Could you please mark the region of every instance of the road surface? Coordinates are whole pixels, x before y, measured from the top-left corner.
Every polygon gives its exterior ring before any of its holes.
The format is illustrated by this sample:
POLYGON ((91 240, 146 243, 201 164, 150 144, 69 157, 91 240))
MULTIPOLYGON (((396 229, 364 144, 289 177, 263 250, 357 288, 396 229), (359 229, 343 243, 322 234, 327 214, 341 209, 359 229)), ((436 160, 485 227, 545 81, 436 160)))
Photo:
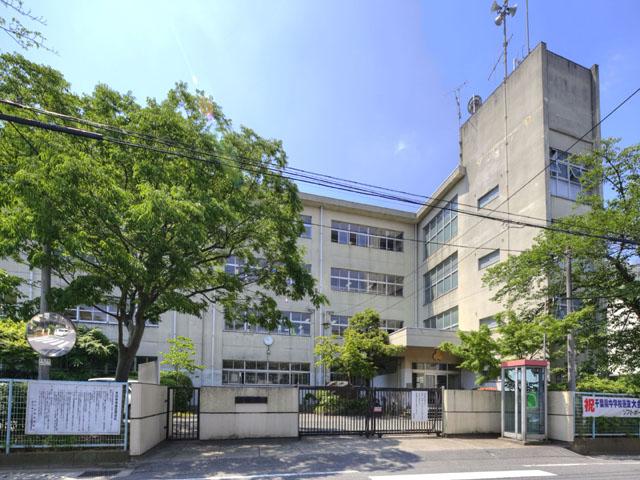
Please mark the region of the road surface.
POLYGON ((592 457, 579 455, 559 446, 523 446, 503 440, 493 439, 465 439, 402 437, 386 437, 368 440, 357 437, 316 437, 299 440, 279 440, 208 442, 166 442, 142 457, 117 467, 66 468, 41 471, 24 469, 0 470, 0 478, 9 478, 18 480, 87 478, 92 470, 111 469, 112 475, 98 478, 112 478, 136 480, 172 479, 195 480, 293 480, 297 479, 366 480, 433 480, 534 479, 615 480, 640 478, 640 457, 592 457))
POLYGON ((72 348, 75 340, 73 334, 68 334, 63 337, 61 336, 49 335, 38 337, 33 337, 29 338, 29 342, 36 351, 48 357, 57 357, 62 356, 72 348))

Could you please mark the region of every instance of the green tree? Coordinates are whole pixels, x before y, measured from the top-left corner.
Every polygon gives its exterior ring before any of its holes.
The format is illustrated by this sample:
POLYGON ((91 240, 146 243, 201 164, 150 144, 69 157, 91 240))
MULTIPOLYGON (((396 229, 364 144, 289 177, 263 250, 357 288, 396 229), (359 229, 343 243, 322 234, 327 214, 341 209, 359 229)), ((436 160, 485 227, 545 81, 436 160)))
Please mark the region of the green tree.
MULTIPOLYGON (((80 326, 77 329, 76 343, 69 353, 63 357, 52 359, 52 378, 85 380, 93 376, 105 373, 105 366, 113 368, 117 358, 117 345, 111 341, 98 329, 80 326)), ((20 321, 5 318, 0 320, 0 368, 3 376, 20 377, 31 377, 36 374, 38 355, 31 347, 26 338, 26 321, 20 321)))
POLYGON ((7 319, 0 319, 0 363, 3 376, 22 376, 36 370, 37 366, 38 354, 31 348, 26 339, 26 322, 7 319))
POLYGON ((496 292, 494 299, 515 310, 520 318, 530 319, 545 313, 556 313, 558 304, 565 296, 564 262, 567 250, 571 253, 574 294, 573 305, 581 312, 575 327, 579 350, 586 358, 581 367, 583 371, 605 374, 616 368, 632 372, 640 367, 640 280, 637 262, 640 252, 640 145, 620 148, 615 140, 604 140, 597 150, 573 157, 571 161, 586 168, 580 177, 583 193, 577 198, 575 214, 554 222, 558 227, 588 234, 572 235, 554 231, 546 231, 539 236, 530 249, 489 269, 483 281, 496 292))
MULTIPOLYGON (((0 56, 0 96, 82 118, 107 137, 101 141, 34 129, 24 131, 6 123, 0 129, 0 140, 7 146, 0 154, 0 239, 0 253, 35 267, 47 263, 66 285, 50 293, 51 310, 63 311, 67 306, 115 304, 118 325, 118 362, 116 380, 126 380, 148 322, 158 322, 162 313, 172 310, 200 316, 213 302, 223 306, 228 316, 250 311, 249 320, 273 330, 283 320, 273 296, 285 296, 295 301, 307 297, 317 306, 327 300, 316 290, 314 280, 306 268, 296 240, 304 230, 300 217, 302 207, 295 184, 280 174, 287 160, 280 141, 265 139, 246 127, 235 130, 212 99, 202 92, 190 93, 184 84, 177 84, 161 102, 151 99, 140 105, 131 94, 121 94, 101 84, 89 95, 75 96, 59 71, 29 62, 16 54, 0 56), (237 272, 225 271, 225 262, 232 255, 243 260, 237 272), (43 255, 43 245, 50 245, 50 254, 43 255)), ((48 121, 67 125, 68 120, 48 117, 48 121)))
POLYGON ((46 45, 46 38, 38 31, 26 25, 23 20, 45 26, 46 24, 43 18, 35 15, 25 7, 23 0, 0 0, 0 7, 4 7, 6 14, 0 15, 0 29, 7 35, 20 47, 24 49, 28 49, 32 47, 41 48, 51 51, 46 45))
POLYGON ((163 359, 160 365, 168 365, 172 367, 175 372, 187 372, 192 375, 197 370, 205 369, 203 365, 196 364, 194 358, 196 351, 192 338, 182 336, 178 336, 175 338, 167 339, 170 346, 168 353, 161 352, 163 359))
POLYGON ((53 359, 51 377, 55 379, 85 380, 90 378, 112 373, 117 361, 117 345, 112 341, 98 328, 91 328, 81 325, 76 328, 76 344, 66 356, 53 359))
POLYGON ((549 355, 550 346, 561 344, 566 337, 568 330, 576 327, 585 315, 590 315, 590 311, 586 309, 571 314, 563 319, 558 319, 550 315, 541 315, 531 319, 525 319, 518 317, 514 311, 505 311, 496 315, 497 328, 492 332, 487 325, 481 325, 479 331, 458 331, 460 345, 447 342, 440 345, 441 349, 452 354, 461 360, 460 368, 476 373, 476 383, 481 384, 498 377, 500 373, 500 362, 504 360, 540 358, 543 354, 543 346, 546 342, 548 350, 547 358, 557 357, 563 353, 562 348, 557 348, 549 355))
POLYGON ((317 364, 328 368, 333 371, 346 374, 350 382, 360 379, 370 382, 388 363, 393 357, 397 356, 403 351, 403 347, 389 344, 388 333, 380 328, 380 318, 379 313, 372 309, 367 309, 352 316, 349 321, 349 325, 345 330, 343 339, 335 335, 319 337, 315 349, 315 355, 319 357, 317 364))

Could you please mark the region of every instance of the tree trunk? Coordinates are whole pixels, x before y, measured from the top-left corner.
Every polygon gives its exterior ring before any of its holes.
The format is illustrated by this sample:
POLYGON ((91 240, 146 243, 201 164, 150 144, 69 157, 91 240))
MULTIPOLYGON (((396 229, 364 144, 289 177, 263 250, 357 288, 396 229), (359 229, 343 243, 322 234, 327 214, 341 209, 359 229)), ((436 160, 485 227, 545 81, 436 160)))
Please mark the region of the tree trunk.
POLYGON ((145 310, 139 309, 136 313, 135 323, 132 329, 129 330, 129 337, 126 347, 123 341, 119 338, 118 353, 118 362, 116 370, 116 381, 124 382, 128 380, 129 374, 134 363, 136 354, 139 348, 145 328, 145 322, 144 318, 145 314, 145 310))
POLYGON ((125 382, 128 380, 129 374, 134 363, 135 357, 135 351, 127 347, 121 345, 118 351, 118 360, 115 377, 115 381, 121 382, 125 382))

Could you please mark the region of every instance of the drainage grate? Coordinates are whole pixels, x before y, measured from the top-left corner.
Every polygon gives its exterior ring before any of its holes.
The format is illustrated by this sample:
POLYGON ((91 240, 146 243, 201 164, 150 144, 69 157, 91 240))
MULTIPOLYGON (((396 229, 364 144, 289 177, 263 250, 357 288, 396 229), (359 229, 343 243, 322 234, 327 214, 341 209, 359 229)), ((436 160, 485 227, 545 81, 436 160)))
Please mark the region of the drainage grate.
POLYGON ((76 478, 85 478, 106 477, 112 477, 118 475, 120 472, 120 470, 88 470, 76 476, 76 478))

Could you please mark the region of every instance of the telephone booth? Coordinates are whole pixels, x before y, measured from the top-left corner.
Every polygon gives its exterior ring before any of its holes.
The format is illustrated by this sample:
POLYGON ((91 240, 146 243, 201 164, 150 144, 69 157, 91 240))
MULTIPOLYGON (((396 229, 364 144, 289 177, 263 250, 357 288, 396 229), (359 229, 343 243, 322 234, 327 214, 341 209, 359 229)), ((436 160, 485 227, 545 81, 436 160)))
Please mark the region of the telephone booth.
POLYGON ((540 360, 514 360, 501 363, 501 383, 502 387, 501 402, 501 428, 503 437, 513 438, 524 442, 545 440, 547 436, 547 370, 548 362, 540 360))

